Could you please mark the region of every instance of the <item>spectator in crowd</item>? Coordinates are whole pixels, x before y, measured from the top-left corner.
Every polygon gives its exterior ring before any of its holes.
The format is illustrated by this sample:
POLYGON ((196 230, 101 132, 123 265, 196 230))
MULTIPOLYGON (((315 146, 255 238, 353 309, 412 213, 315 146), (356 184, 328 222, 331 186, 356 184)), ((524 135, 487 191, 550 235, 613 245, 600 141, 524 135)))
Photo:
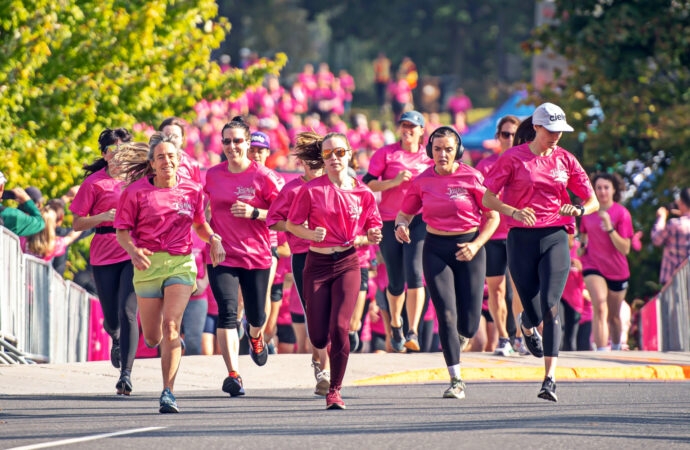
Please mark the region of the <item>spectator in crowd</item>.
MULTIPOLYGON (((23 251, 46 261, 51 261, 54 257, 64 255, 71 244, 81 235, 81 231, 73 231, 62 237, 58 237, 55 232, 57 225, 58 216, 60 212, 54 204, 49 206, 47 205, 40 209, 45 225, 44 229, 39 232, 29 236, 21 238, 23 251)), ((61 214, 64 215, 64 208, 61 214)))
POLYGON ((664 246, 660 277, 660 284, 666 284, 671 278, 673 272, 685 262, 690 256, 690 188, 686 187, 681 190, 677 204, 680 216, 667 221, 670 210, 662 206, 657 211, 657 219, 652 231, 652 241, 655 246, 664 246))
POLYGON ((20 236, 30 236, 43 230, 45 226, 41 213, 33 201, 24 189, 18 187, 5 191, 5 186, 7 179, 1 171, 0 173, 0 193, 2 200, 9 199, 16 200, 19 204, 18 208, 5 207, 0 204, 0 220, 3 226, 12 232, 20 236))
POLYGON ((377 105, 381 108, 385 105, 386 99, 386 89, 390 81, 390 67, 391 63, 384 53, 380 52, 373 64, 375 88, 376 89, 377 105))

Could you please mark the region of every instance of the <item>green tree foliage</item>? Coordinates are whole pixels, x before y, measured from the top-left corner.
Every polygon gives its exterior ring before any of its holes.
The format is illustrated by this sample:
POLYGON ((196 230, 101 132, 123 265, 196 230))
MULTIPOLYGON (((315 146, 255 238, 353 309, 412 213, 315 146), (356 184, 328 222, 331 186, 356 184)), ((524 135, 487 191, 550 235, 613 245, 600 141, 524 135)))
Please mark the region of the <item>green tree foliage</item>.
POLYGON ((560 0, 557 5, 557 22, 537 29, 528 45, 530 52, 540 52, 550 48, 570 62, 567 72, 553 85, 541 92, 533 92, 532 102, 547 100, 560 104, 568 114, 568 119, 579 133, 568 136, 563 145, 579 153, 588 169, 616 171, 627 177, 632 195, 626 204, 631 210, 636 228, 645 230, 645 245, 642 252, 631 254, 631 294, 641 296, 653 293, 659 286, 652 282, 658 280, 660 251, 649 246, 649 234, 658 206, 671 200, 673 189, 690 184, 690 53, 690 2, 683 0, 630 0, 625 2, 606 0, 560 0))
POLYGON ((235 70, 222 71, 210 58, 211 51, 223 41, 231 25, 224 19, 216 19, 217 7, 213 0, 186 1, 46 0, 0 0, 0 166, 8 174, 12 185, 36 185, 49 197, 58 196, 80 180, 82 164, 98 157, 97 138, 104 127, 131 127, 136 123, 142 122, 155 124, 168 115, 186 115, 201 98, 228 98, 261 81, 267 73, 276 73, 286 62, 285 54, 278 55, 275 61, 264 60, 245 71, 235 70))

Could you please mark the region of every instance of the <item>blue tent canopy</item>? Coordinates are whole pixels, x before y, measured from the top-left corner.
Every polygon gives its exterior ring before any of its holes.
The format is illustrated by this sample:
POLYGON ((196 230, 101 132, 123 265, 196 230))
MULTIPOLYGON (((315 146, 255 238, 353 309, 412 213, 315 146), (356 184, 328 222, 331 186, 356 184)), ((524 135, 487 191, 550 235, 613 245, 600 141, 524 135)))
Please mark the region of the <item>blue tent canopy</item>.
POLYGON ((471 126, 466 133, 462 134, 462 141, 465 148, 470 149, 482 149, 484 140, 494 139, 498 121, 504 116, 509 115, 514 115, 521 119, 532 115, 536 106, 530 105, 518 105, 527 95, 525 91, 519 91, 514 94, 503 104, 495 110, 492 114, 471 126))

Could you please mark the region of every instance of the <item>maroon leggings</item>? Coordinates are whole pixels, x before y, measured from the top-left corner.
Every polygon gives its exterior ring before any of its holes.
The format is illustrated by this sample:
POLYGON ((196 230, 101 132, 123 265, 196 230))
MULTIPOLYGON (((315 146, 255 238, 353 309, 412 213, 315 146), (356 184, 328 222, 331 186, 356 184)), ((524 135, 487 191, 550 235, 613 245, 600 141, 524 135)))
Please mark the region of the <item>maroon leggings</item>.
POLYGON ((308 333, 313 346, 319 349, 327 347, 330 341, 329 353, 331 370, 331 387, 340 389, 345 372, 349 355, 349 323, 358 297, 361 280, 361 273, 356 249, 352 248, 329 256, 310 251, 307 255, 303 276, 304 295, 306 303, 306 314, 308 333))

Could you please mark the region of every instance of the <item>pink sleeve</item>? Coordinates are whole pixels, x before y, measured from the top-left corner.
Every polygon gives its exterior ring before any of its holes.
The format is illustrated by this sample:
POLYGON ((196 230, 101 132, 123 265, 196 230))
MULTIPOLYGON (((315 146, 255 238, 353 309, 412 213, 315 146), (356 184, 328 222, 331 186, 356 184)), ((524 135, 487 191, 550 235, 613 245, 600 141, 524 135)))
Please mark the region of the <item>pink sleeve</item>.
POLYGON ((472 190, 472 194, 478 206, 481 211, 491 211, 491 208, 486 208, 483 204, 483 198, 486 188, 483 184, 484 178, 481 174, 477 174, 477 177, 472 190))
POLYGON ((270 206, 277 197, 281 190, 284 185, 284 180, 272 172, 269 172, 268 176, 264 180, 264 186, 262 190, 262 195, 264 199, 270 206))
POLYGON ((401 211, 406 214, 415 215, 422 207, 422 202, 420 189, 419 184, 416 180, 413 180, 412 184, 408 190, 402 203, 401 207, 401 211))
POLYGON ((621 237, 626 238, 632 238, 634 233, 630 212, 626 209, 624 207, 621 215, 621 219, 618 224, 616 230, 621 237))
POLYGON ((286 220, 289 210, 289 197, 288 191, 281 191, 271 204, 267 213, 266 220, 266 225, 271 226, 275 224, 280 221, 286 220))
POLYGON ((568 154, 568 157, 570 165, 570 170, 567 188, 580 198, 587 201, 593 194, 593 190, 588 176, 580 164, 574 156, 568 154))
POLYGON ((80 187, 69 208, 73 213, 79 216, 84 217, 88 216, 95 201, 94 188, 92 183, 85 181, 80 187))
POLYGON ((491 175, 486 177, 483 184, 488 190, 495 194, 501 191, 505 185, 512 177, 513 168, 510 156, 505 154, 498 158, 492 169, 491 175))
POLYGON ((206 222, 205 211, 204 193, 200 190, 196 190, 196 194, 195 211, 193 223, 198 224, 203 224, 206 222))
POLYGON ((129 230, 133 229, 137 217, 138 207, 136 199, 136 190, 129 187, 124 190, 120 198, 116 212, 115 218, 112 226, 117 229, 124 229, 129 230))
POLYGON ((372 228, 376 228, 380 229, 383 225, 382 221, 373 193, 369 192, 368 193, 365 198, 367 203, 366 204, 366 218, 364 226, 364 232, 372 228))
POLYGON ((303 186, 297 194, 290 208, 288 215, 288 220, 294 224, 303 224, 308 218, 309 212, 311 208, 311 203, 310 190, 303 186))
POLYGON ((368 169, 368 173, 373 176, 378 177, 382 176, 385 169, 385 151, 382 147, 374 153, 371 158, 369 164, 368 169))

